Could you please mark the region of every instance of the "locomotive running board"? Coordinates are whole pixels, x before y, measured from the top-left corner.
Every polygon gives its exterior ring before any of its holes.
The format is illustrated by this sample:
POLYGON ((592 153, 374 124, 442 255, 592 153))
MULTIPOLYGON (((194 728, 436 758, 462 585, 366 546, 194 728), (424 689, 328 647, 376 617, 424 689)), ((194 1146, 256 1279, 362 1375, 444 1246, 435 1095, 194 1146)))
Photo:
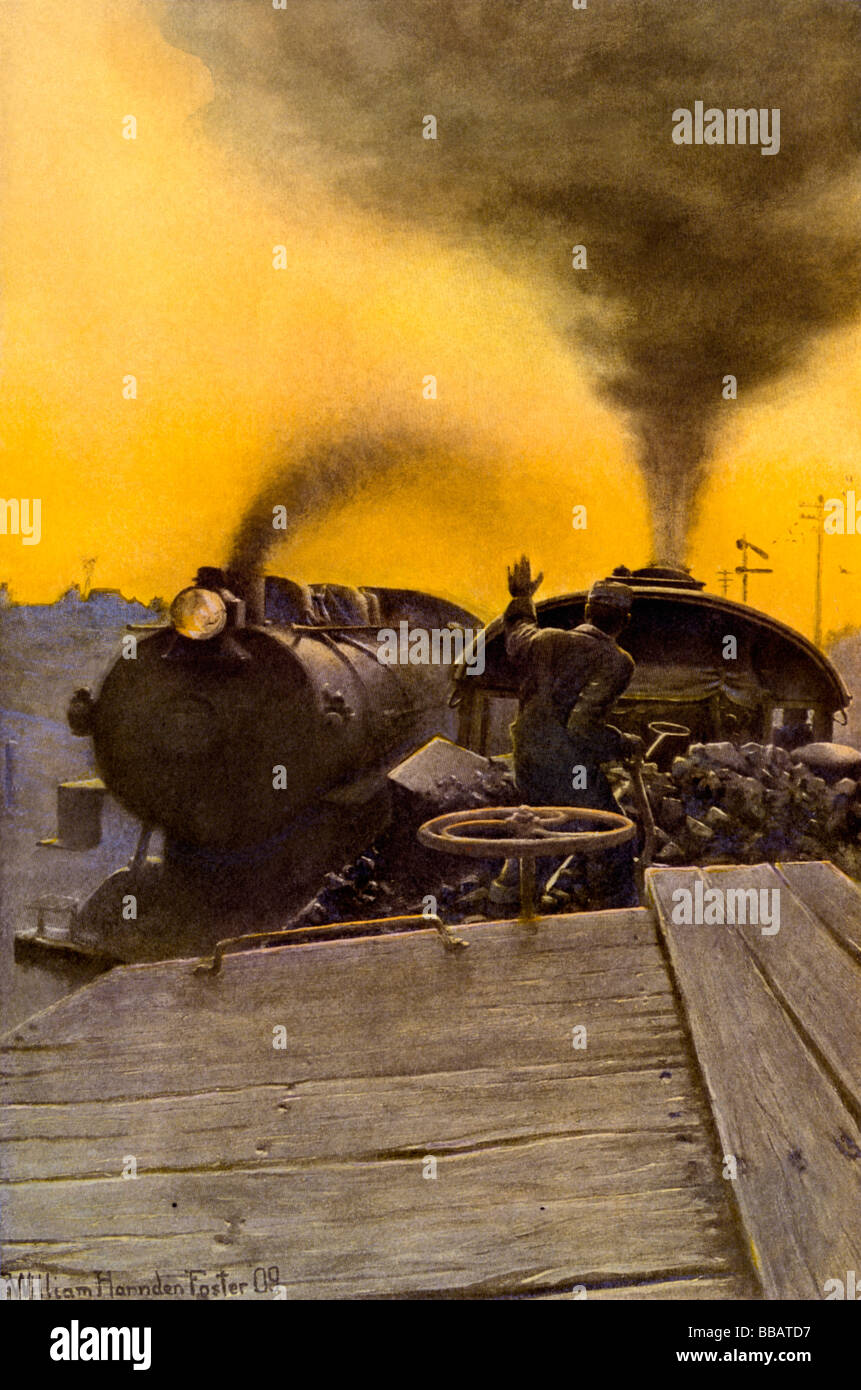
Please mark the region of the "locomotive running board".
POLYGON ((35 926, 16 931, 14 938, 14 958, 16 962, 46 963, 53 960, 58 962, 71 959, 86 960, 100 965, 106 970, 123 963, 121 959, 105 949, 94 939, 82 939, 75 935, 79 904, 76 898, 63 895, 45 894, 26 905, 37 914, 35 926))

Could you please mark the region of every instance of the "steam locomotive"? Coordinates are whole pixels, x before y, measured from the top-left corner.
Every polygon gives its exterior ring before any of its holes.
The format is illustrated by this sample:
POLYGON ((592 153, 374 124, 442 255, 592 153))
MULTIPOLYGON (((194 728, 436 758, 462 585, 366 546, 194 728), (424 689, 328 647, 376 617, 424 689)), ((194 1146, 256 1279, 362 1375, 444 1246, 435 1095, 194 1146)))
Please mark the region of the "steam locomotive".
MULTIPOLYGON (((199 950, 210 940, 259 927, 271 914, 283 920, 325 873, 368 845, 389 814, 384 771, 437 732, 487 756, 507 752, 519 678, 507 659, 500 619, 483 630, 484 674, 461 664, 382 665, 376 635, 403 622, 426 629, 481 626, 471 613, 447 601, 409 590, 298 584, 280 577, 243 577, 207 567, 173 601, 170 624, 142 637, 132 660, 121 656, 108 671, 96 698, 79 690, 68 709, 72 730, 92 738, 98 767, 108 790, 143 826, 133 863, 107 878, 78 913, 79 925, 127 959, 128 932, 117 946, 118 905, 134 894, 139 937, 149 956, 199 950), (163 855, 151 860, 146 851, 154 827, 164 834, 163 855)), ((710 594, 686 572, 653 567, 613 572, 634 590, 632 620, 621 641, 637 662, 634 678, 613 715, 617 725, 645 735, 649 722, 666 718, 687 726, 694 740, 772 741, 780 727, 804 719, 811 739, 830 740, 833 722, 851 698, 833 664, 803 636, 766 614, 710 594)), ((586 590, 538 603, 540 624, 569 627, 583 620, 586 590)))
POLYGON ((189 919, 196 941, 203 918, 224 919, 233 907, 242 919, 290 907, 291 896, 369 841, 385 817, 385 770, 435 733, 454 735, 456 715, 449 705, 454 646, 439 664, 382 664, 376 633, 404 622, 430 631, 481 626, 474 616, 453 603, 411 590, 299 584, 276 576, 248 578, 206 566, 172 603, 170 624, 145 634, 109 667, 96 697, 81 689, 73 698, 67 714, 73 733, 92 738, 97 767, 108 790, 144 828, 135 862, 100 886, 81 914, 100 934, 115 927, 120 900, 135 892, 137 920, 189 919), (164 854, 157 863, 147 859, 148 838, 156 828, 164 834, 164 854))

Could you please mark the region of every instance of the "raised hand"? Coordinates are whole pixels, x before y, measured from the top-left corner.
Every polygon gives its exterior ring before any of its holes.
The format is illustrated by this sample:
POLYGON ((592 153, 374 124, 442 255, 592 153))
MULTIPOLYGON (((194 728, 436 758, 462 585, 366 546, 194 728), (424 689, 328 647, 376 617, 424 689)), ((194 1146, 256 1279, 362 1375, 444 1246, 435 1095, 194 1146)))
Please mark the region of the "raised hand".
POLYGON ((531 597, 539 587, 543 579, 543 571, 533 580, 531 574, 530 560, 524 555, 508 571, 508 588, 512 597, 531 597))

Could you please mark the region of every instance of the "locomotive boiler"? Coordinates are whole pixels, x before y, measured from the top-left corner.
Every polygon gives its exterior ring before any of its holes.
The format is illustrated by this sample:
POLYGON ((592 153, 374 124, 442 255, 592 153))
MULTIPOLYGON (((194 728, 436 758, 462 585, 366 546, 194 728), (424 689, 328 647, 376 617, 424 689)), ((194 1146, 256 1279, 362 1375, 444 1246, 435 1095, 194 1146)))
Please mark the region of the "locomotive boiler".
POLYGON ((481 627, 473 615, 453 603, 411 590, 299 584, 276 576, 246 578, 205 567, 172 603, 170 624, 125 640, 123 652, 106 673, 96 696, 78 690, 67 713, 72 732, 92 739, 97 768, 110 794, 142 824, 142 844, 134 863, 100 888, 82 911, 103 930, 115 916, 118 899, 131 892, 130 872, 144 895, 141 913, 174 914, 196 917, 237 902, 244 912, 289 906, 293 894, 322 870, 338 868, 348 852, 368 843, 385 816, 385 771, 403 755, 436 733, 454 735, 456 715, 448 703, 457 644, 437 645, 438 660, 417 665, 382 662, 378 633, 406 622, 410 628, 455 633, 481 627), (146 842, 154 829, 164 834, 164 853, 158 864, 146 859, 146 842))

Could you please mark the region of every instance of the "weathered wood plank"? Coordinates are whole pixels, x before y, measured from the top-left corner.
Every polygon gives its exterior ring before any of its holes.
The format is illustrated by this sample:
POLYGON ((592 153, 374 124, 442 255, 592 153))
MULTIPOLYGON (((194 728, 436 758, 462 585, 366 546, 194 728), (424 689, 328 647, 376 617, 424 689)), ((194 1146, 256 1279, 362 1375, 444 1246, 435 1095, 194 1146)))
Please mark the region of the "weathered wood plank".
POLYGON ((274 1085, 136 1101, 94 1102, 9 1107, 0 1118, 0 1143, 7 1182, 63 1177, 117 1176, 127 1153, 134 1153, 139 1170, 188 1170, 240 1164, 408 1151, 442 1153, 518 1137, 597 1132, 608 1134, 661 1131, 690 1137, 689 1158, 705 1155, 702 1098, 691 1076, 682 1068, 575 1077, 563 1063, 554 1066, 523 1068, 503 1074, 493 1070, 441 1074, 411 1078, 373 1078, 309 1082, 291 1087, 274 1085), (461 1104, 468 1086, 469 1106, 461 1104))
MULTIPOLYGON (((861 1133, 831 1082, 763 978, 737 927, 673 924, 673 891, 679 887, 694 891, 697 869, 649 870, 648 880, 683 1000, 725 1153, 734 1156, 739 1167, 734 1187, 767 1295, 776 1298, 821 1298, 825 1281, 837 1270, 854 1268, 861 1239, 861 1133)), ((751 872, 740 866, 731 872, 733 887, 748 887, 751 872)))
MULTIPOLYGON (((858 1021, 861 1010, 861 970, 805 904, 811 889, 803 890, 804 875, 796 876, 796 890, 792 889, 770 864, 746 867, 743 878, 744 887, 769 893, 766 903, 773 902, 772 890, 779 892, 779 931, 771 936, 763 934, 759 926, 741 924, 736 929, 787 1012, 795 1019, 819 1055, 820 1064, 835 1075, 840 1091, 857 1121, 861 1119, 861 1028, 858 1021)), ((738 884, 738 871, 728 867, 710 867, 704 876, 707 886, 724 889, 738 884)))
MULTIPOLYGON (((587 1301, 639 1301, 668 1300, 672 1301, 733 1300, 759 1299, 763 1296, 753 1280, 735 1275, 713 1278, 681 1278, 670 1281, 659 1281, 623 1286, 586 1288, 587 1301)), ((570 1290, 537 1295, 537 1301, 572 1301, 582 1299, 582 1294, 570 1290)))
POLYGON ((861 963, 861 896, 857 884, 831 862, 787 862, 776 865, 780 875, 803 902, 825 925, 856 962, 861 963))
POLYGON ((678 1063, 684 1051, 671 987, 647 911, 610 914, 603 930, 592 921, 571 929, 572 918, 542 921, 540 932, 514 924, 462 929, 471 949, 455 957, 444 952, 434 932, 256 951, 232 958, 215 979, 194 975, 191 962, 122 967, 18 1029, 4 1041, 4 1098, 10 1103, 182 1094, 199 1088, 241 1088, 252 1074, 256 1083, 289 1084, 334 1076, 421 1075, 430 1072, 568 1061, 585 1074, 600 1068, 678 1063), (589 1029, 589 1051, 571 1055, 571 1029, 581 1023, 589 1029), (286 1028, 286 1049, 273 1049, 273 1027, 286 1028))
MULTIPOLYGON (((123 1049, 110 1071, 108 1044, 79 1044, 59 1055, 55 1072, 50 1071, 50 1055, 41 1054, 34 1065, 9 1080, 8 1103, 25 1103, 29 1093, 42 1102, 61 1102, 68 1095, 90 1100, 147 1095, 182 1095, 198 1088, 203 1078, 207 1087, 241 1089, 252 1075, 257 1082, 291 1085, 335 1075, 357 1078, 387 1074, 384 1062, 390 1063, 392 1075, 415 1076, 493 1066, 495 1062, 506 1071, 522 1065, 544 1066, 549 1059, 568 1057, 574 1025, 588 1026, 589 1051, 571 1054, 571 1074, 588 1074, 681 1065, 688 1050, 676 1017, 671 1010, 593 1007, 587 1012, 578 1000, 568 1010, 561 1006, 552 1012, 520 1014, 513 1008, 500 1009, 484 1023, 475 1019, 470 1039, 450 1033, 438 1049, 405 1026, 400 1057, 392 1057, 388 1046, 362 1056, 345 1044, 343 1053, 322 1026, 316 1053, 310 1044, 300 1050, 286 1009, 270 1015, 271 1021, 248 1019, 243 1039, 234 1030, 219 1029, 214 1037, 212 1057, 197 1047, 185 1064, 181 1055, 145 1043, 123 1049), (272 1050, 272 1023, 284 1023, 294 1050, 281 1053, 272 1050)), ((450 1020, 434 1012, 424 1021, 428 1034, 442 1031, 450 1020)))
POLYGON ((277 1265, 290 1295, 361 1296, 489 1286, 507 1290, 615 1277, 688 1272, 701 1275, 731 1272, 739 1263, 734 1241, 717 1213, 721 1184, 715 1178, 680 1186, 680 1161, 668 1143, 656 1158, 642 1136, 585 1136, 528 1142, 437 1158, 437 1179, 424 1179, 422 1158, 316 1164, 251 1173, 246 1171, 205 1174, 145 1174, 136 1179, 17 1184, 8 1190, 3 1226, 4 1266, 84 1276, 105 1268, 126 1282, 141 1282, 159 1272, 277 1265))

